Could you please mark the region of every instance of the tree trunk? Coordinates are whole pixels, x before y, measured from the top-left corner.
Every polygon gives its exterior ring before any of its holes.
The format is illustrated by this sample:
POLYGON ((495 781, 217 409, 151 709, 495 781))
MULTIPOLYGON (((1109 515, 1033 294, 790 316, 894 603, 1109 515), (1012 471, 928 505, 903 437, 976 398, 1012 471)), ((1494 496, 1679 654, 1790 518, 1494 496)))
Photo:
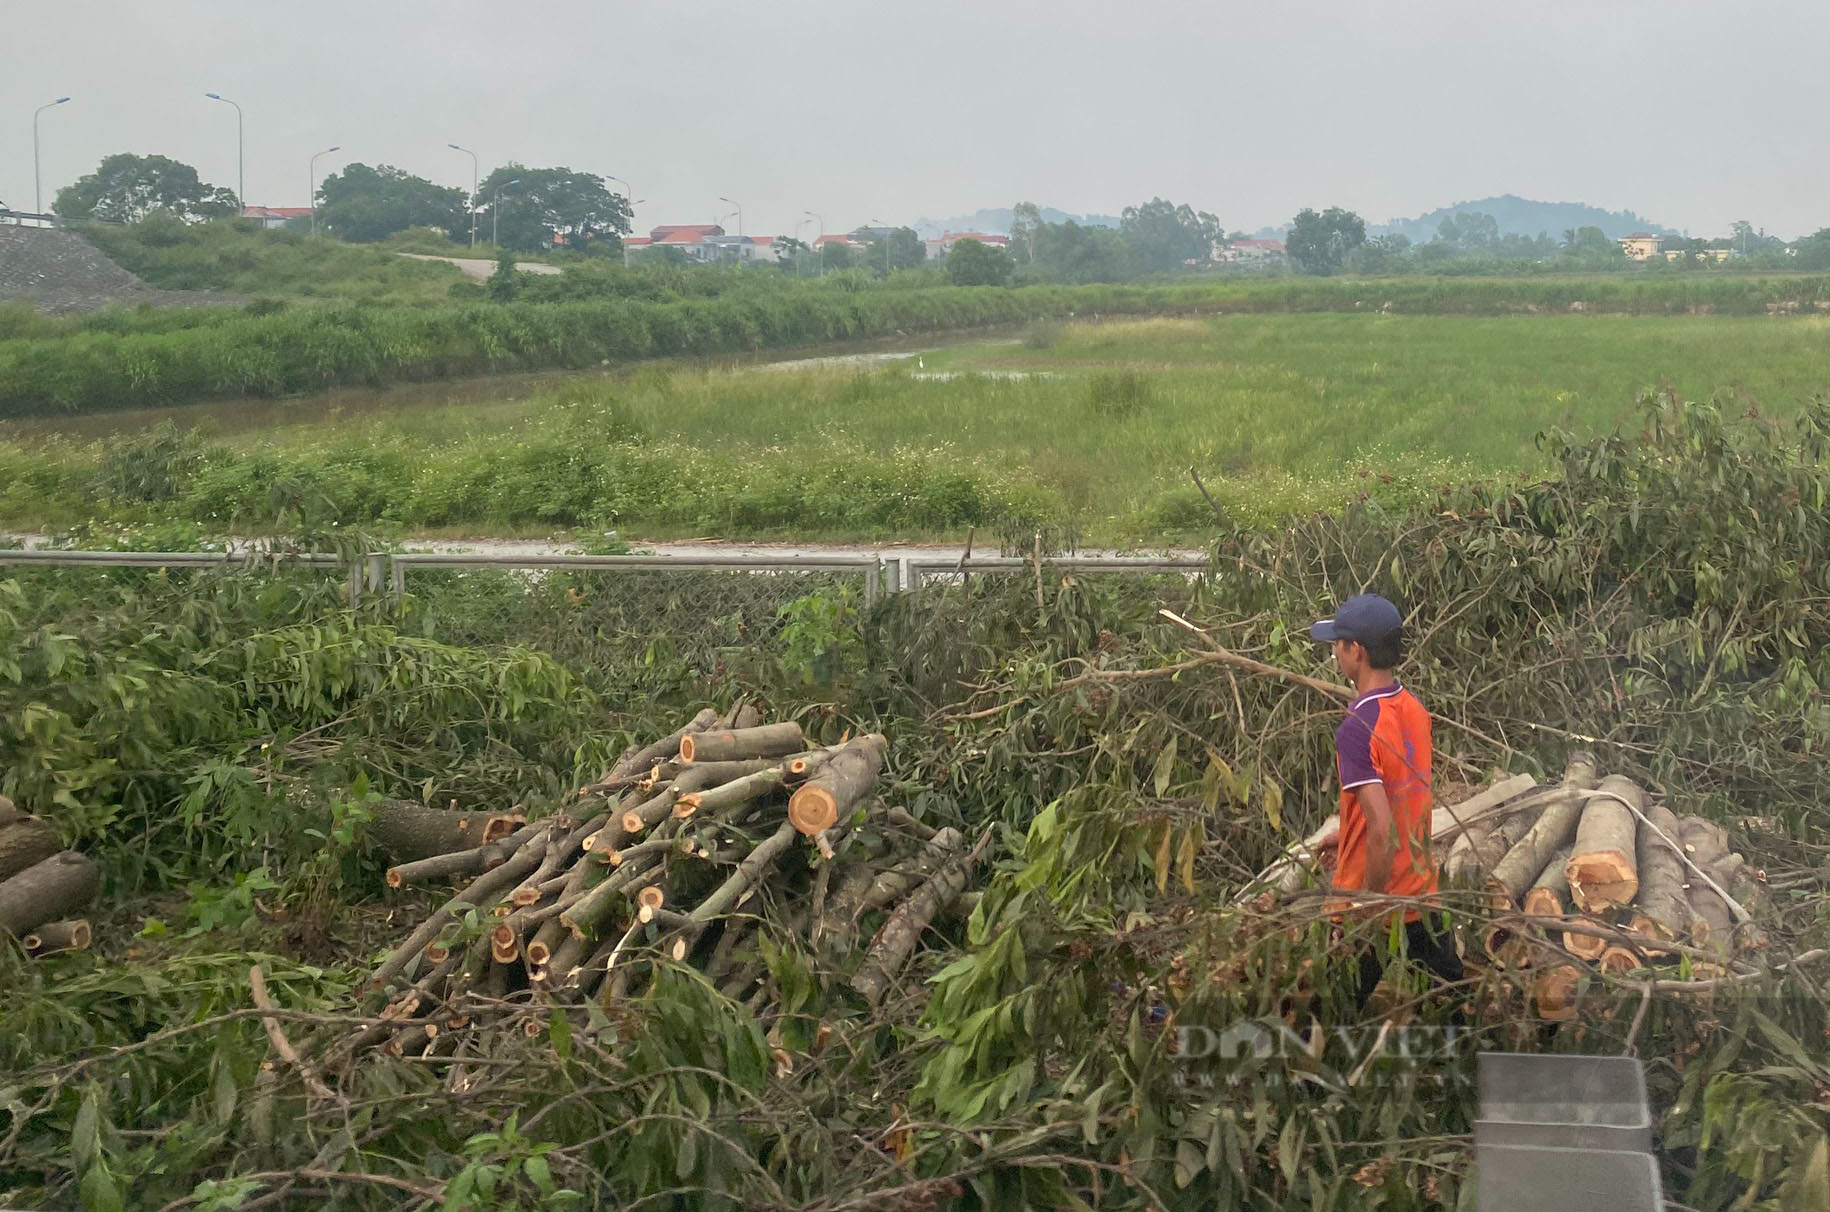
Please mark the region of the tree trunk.
POLYGON ((1584 912, 1596 913, 1630 904, 1640 888, 1637 867, 1638 810, 1643 812, 1645 792, 1625 777, 1608 776, 1597 789, 1601 794, 1587 800, 1566 870, 1571 898, 1584 912))
POLYGON ((645 747, 627 753, 614 764, 597 786, 598 789, 609 789, 627 779, 644 774, 656 763, 673 757, 680 752, 685 737, 710 727, 718 720, 718 713, 710 707, 699 712, 689 723, 670 735, 645 747))
POLYGON ((66 850, 50 856, 0 883, 0 931, 20 937, 44 924, 65 918, 89 904, 99 888, 99 872, 92 861, 78 852, 66 850))
POLYGON ((92 930, 89 922, 82 919, 75 919, 44 923, 23 937, 21 941, 27 952, 34 957, 67 950, 83 950, 90 946, 92 939, 92 930))
POLYGON ((1645 809, 1646 820, 1638 824, 1637 837, 1640 884, 1631 927, 1638 933, 1673 942, 1691 934, 1691 912, 1685 892, 1685 870, 1676 847, 1657 836, 1660 832, 1675 842, 1681 835, 1676 816, 1664 804, 1654 804, 1645 809))
POLYGON ((1642 958, 1631 949, 1615 944, 1608 944, 1598 959, 1598 966, 1601 971, 1617 975, 1632 971, 1644 966, 1642 958))
POLYGON ((377 804, 369 827, 370 835, 397 867, 433 857, 476 848, 505 835, 521 822, 511 815, 433 808, 413 801, 395 800, 377 804))
POLYGON ((1687 894, 1692 920, 1692 942, 1698 947, 1725 953, 1732 948, 1734 937, 1734 919, 1726 903, 1717 893, 1699 881, 1690 884, 1687 894))
MULTIPOLYGON (((1564 931, 1562 939, 1565 950, 1580 958, 1591 961, 1598 960, 1610 944, 1607 939, 1593 934, 1564 931)), ((1604 924, 1597 919, 1597 924, 1604 924)))
POLYGON ((813 836, 830 827, 874 788, 887 748, 887 740, 879 733, 857 738, 832 755, 821 769, 796 791, 789 801, 788 818, 803 835, 813 836))
POLYGON ((1569 887, 1564 868, 1572 852, 1572 845, 1564 845, 1547 863, 1543 871, 1524 896, 1522 906, 1524 914, 1535 917, 1561 917, 1565 914, 1569 887))
POLYGON ((0 820, 0 880, 4 880, 59 852, 63 847, 55 830, 47 823, 36 817, 14 813, 10 819, 0 820))
POLYGON ((1686 816, 1678 820, 1679 832, 1677 839, 1691 862, 1706 869, 1732 852, 1726 830, 1702 817, 1686 816))
POLYGON ((925 930, 946 905, 963 892, 977 863, 989 845, 992 834, 988 829, 975 847, 932 878, 903 903, 883 926, 851 985, 874 1009, 907 963, 925 930))
POLYGON ((687 763, 787 756, 806 748, 805 740, 799 724, 793 721, 738 730, 734 729, 689 734, 681 738, 679 749, 681 760, 687 763))
POLYGON ((1540 969, 1533 974, 1533 991, 1540 1018, 1551 1021, 1573 1021, 1577 1016, 1577 990, 1582 974, 1581 969, 1573 964, 1558 964, 1551 967, 1540 969))
POLYGON ((1574 837, 1583 811, 1584 801, 1580 793, 1595 786, 1596 766, 1592 755, 1580 752, 1571 757, 1560 785, 1549 798, 1530 830, 1496 865, 1488 881, 1488 888, 1495 907, 1512 908, 1532 885, 1554 853, 1574 837))

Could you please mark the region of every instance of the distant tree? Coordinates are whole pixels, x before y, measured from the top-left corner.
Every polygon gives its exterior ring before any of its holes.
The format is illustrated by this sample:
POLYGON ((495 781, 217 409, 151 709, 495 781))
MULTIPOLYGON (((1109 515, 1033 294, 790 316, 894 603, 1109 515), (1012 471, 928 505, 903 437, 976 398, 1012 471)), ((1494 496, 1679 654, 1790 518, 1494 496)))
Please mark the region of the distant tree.
POLYGON ((849 269, 853 263, 853 249, 851 245, 828 240, 823 245, 820 252, 824 272, 849 269))
POLYGON ((1436 240, 1461 253, 1491 253, 1500 241, 1498 222, 1493 216, 1478 212, 1444 215, 1438 226, 1436 240))
POLYGON ((1305 273, 1329 275, 1340 271, 1346 264, 1348 257, 1365 242, 1365 224, 1359 215, 1337 207, 1318 213, 1312 209, 1305 209, 1296 216, 1286 241, 1287 256, 1305 273))
POLYGON ((1134 274, 1135 263, 1130 245, 1118 230, 1101 226, 1085 226, 1069 220, 1058 224, 1044 224, 1037 236, 1035 267, 1048 278, 1071 283, 1107 282, 1121 280, 1134 274))
POLYGON ((439 185, 394 166, 350 163, 341 174, 327 176, 318 191, 320 228, 338 238, 353 242, 376 242, 414 226, 437 228, 453 239, 468 238, 470 223, 463 190, 439 185))
POLYGON ((1120 230, 1140 264, 1147 271, 1173 270, 1191 261, 1205 263, 1211 259, 1216 242, 1222 238, 1224 229, 1215 216, 1205 212, 1196 212, 1186 204, 1177 206, 1158 197, 1142 205, 1128 207, 1122 212, 1120 230))
POLYGON ((1400 232, 1370 239, 1350 255, 1347 263, 1352 272, 1374 274, 1395 272, 1402 268, 1412 247, 1412 241, 1400 232))
POLYGON ((815 263, 815 257, 809 245, 793 236, 776 236, 774 242, 776 254, 776 266, 785 272, 801 275, 813 272, 812 267, 815 263))
POLYGON ((513 251, 502 249, 497 254, 496 268, 486 285, 490 298, 497 302, 509 302, 515 298, 519 290, 519 274, 516 268, 513 251))
POLYGON ((1584 226, 1572 232, 1566 232, 1566 242, 1562 252, 1567 256, 1595 259, 1619 259, 1624 257, 1624 251, 1618 241, 1608 237, 1602 229, 1596 226, 1584 226))
POLYGON ((494 170, 479 184, 478 195, 485 221, 496 233, 501 247, 530 251, 542 250, 560 242, 577 251, 588 252, 594 243, 601 243, 604 251, 620 251, 622 235, 629 233, 631 213, 627 196, 608 190, 604 178, 563 168, 530 168, 513 162, 494 170), (490 224, 491 207, 501 211, 490 224))
POLYGON ((1013 257, 1025 264, 1033 264, 1036 259, 1036 242, 1044 223, 1038 206, 1031 202, 1019 202, 1013 208, 1010 232, 1013 257))
POLYGON ((161 155, 142 156, 125 153, 105 157, 96 171, 59 190, 52 207, 59 217, 121 223, 138 221, 154 211, 166 211, 188 222, 231 217, 240 214, 240 204, 233 191, 202 183, 195 168, 161 155))
POLYGON ((1800 239, 1791 246, 1793 253, 1792 263, 1802 270, 1821 270, 1830 269, 1830 228, 1822 228, 1811 236, 1800 239))
POLYGON ((949 282, 957 286, 1004 286, 1008 281, 1013 269, 1012 260, 1002 248, 987 245, 975 239, 961 239, 954 244, 946 259, 946 272, 949 282))

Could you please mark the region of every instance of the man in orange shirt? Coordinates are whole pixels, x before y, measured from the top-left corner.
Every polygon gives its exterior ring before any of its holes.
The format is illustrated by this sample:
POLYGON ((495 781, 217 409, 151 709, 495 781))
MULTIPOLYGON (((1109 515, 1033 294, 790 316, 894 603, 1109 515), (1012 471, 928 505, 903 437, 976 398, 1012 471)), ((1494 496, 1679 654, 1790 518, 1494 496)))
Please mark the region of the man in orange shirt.
MULTIPOLYGON (((1342 603, 1334 618, 1318 621, 1310 630, 1314 640, 1332 643, 1336 663, 1358 692, 1336 734, 1337 767, 1340 778, 1340 838, 1333 886, 1344 893, 1366 892, 1433 901, 1439 885, 1430 840, 1432 814, 1430 717, 1416 697, 1399 684, 1393 671, 1402 652, 1402 617, 1393 603, 1376 594, 1362 594, 1342 603)), ((1415 906, 1404 911, 1406 953, 1447 982, 1460 982, 1465 974, 1447 929, 1415 906)), ((1358 1003, 1363 1006, 1381 978, 1387 957, 1382 945, 1366 948, 1359 957, 1358 1003)), ((1361 911, 1381 916, 1376 902, 1361 911)))

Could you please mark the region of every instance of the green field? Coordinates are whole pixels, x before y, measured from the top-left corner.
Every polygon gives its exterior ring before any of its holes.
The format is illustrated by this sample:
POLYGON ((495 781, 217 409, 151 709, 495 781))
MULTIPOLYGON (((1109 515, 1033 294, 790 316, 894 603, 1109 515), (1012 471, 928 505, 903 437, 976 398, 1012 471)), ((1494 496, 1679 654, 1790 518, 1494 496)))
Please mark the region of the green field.
POLYGON ((0 519, 16 526, 58 525, 90 516, 175 518, 218 529, 273 527, 282 507, 316 510, 318 520, 426 531, 522 534, 614 526, 643 537, 713 534, 731 538, 857 539, 956 536, 970 526, 1012 529, 1065 522, 1087 542, 1192 541, 1211 529, 1212 515, 1186 472, 1193 466, 1228 513, 1247 523, 1339 506, 1365 492, 1394 504, 1432 495, 1446 482, 1547 469, 1535 437, 1553 427, 1588 436, 1627 422, 1638 396, 1662 388, 1785 416, 1830 386, 1830 320, 1822 317, 1430 316, 1320 314, 1039 323, 1017 335, 867 365, 722 369, 653 366, 624 377, 588 374, 523 399, 458 404, 293 425, 217 438, 150 434, 125 442, 19 439, 0 447, 0 519))

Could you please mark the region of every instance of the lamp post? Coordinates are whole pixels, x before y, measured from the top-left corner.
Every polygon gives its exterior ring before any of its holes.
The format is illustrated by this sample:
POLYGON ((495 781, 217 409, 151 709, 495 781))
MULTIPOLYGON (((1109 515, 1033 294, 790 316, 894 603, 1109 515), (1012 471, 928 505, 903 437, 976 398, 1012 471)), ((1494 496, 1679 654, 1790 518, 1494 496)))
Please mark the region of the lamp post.
POLYGON ((454 150, 458 150, 470 156, 473 162, 473 171, 472 188, 470 192, 468 208, 470 212, 471 223, 470 244, 473 249, 476 243, 477 230, 475 204, 478 178, 478 163, 476 154, 469 149, 453 143, 448 143, 448 147, 454 150))
MULTIPOLYGON (((604 174, 605 180, 614 181, 623 186, 625 197, 629 199, 631 228, 631 234, 633 234, 633 207, 638 203, 633 197, 633 189, 629 182, 624 179, 613 174, 604 174)), ((629 265, 629 249, 626 240, 623 245, 624 263, 626 269, 629 265)))
POLYGON ((884 234, 883 239, 885 250, 885 269, 886 279, 890 272, 890 253, 889 228, 879 219, 870 219, 872 225, 883 230, 884 234))
POLYGON ((728 197, 721 195, 719 199, 732 205, 736 208, 736 216, 738 220, 738 236, 741 238, 743 234, 743 221, 742 204, 728 197))
POLYGON ((310 159, 308 169, 308 199, 311 209, 311 231, 313 235, 317 234, 316 196, 318 190, 315 169, 316 160, 324 155, 340 151, 340 144, 323 150, 313 155, 310 159))
POLYGON ((71 97, 65 96, 39 107, 34 111, 33 126, 34 174, 34 214, 43 214, 40 179, 39 156, 39 117, 45 110, 62 105, 70 101, 71 97))
POLYGON ((245 191, 245 148, 243 118, 241 107, 232 100, 213 92, 204 94, 207 98, 231 105, 237 113, 238 151, 238 188, 237 193, 238 205, 244 209, 248 206, 245 191))
POLYGON ((817 228, 816 235, 816 251, 818 258, 818 276, 823 278, 824 270, 824 248, 823 239, 825 226, 823 216, 809 210, 802 212, 808 217, 815 219, 817 228))
POLYGON ((516 178, 498 185, 492 193, 492 245, 497 246, 499 256, 499 199, 501 191, 506 187, 521 184, 520 179, 516 178))

